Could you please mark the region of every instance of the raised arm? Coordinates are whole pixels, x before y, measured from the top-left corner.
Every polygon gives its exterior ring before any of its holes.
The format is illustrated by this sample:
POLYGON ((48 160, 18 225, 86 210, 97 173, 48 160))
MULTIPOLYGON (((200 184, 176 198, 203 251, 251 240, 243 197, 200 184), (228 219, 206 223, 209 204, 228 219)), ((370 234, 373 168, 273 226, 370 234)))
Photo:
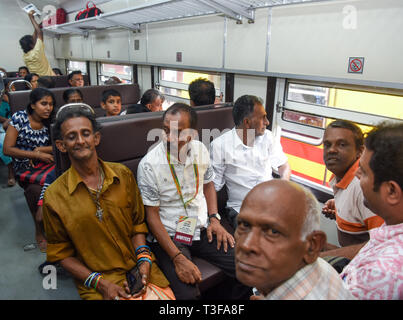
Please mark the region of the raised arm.
POLYGON ((34 10, 30 11, 28 15, 31 22, 34 28, 33 38, 34 46, 36 43, 37 38, 41 39, 43 42, 43 32, 39 26, 39 25, 36 21, 34 17, 34 15, 35 11, 34 10))

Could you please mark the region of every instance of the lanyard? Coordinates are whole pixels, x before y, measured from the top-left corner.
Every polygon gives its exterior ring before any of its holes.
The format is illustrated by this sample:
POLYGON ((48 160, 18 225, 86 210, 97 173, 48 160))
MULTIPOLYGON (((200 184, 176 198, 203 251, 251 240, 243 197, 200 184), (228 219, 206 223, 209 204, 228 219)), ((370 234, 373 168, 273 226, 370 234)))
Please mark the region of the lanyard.
POLYGON ((193 164, 194 173, 196 182, 196 189, 195 193, 192 198, 188 200, 185 203, 183 196, 179 182, 178 178, 175 171, 174 167, 170 162, 170 154, 167 150, 167 159, 174 182, 178 193, 183 204, 185 210, 187 215, 187 212, 186 208, 192 200, 194 200, 198 193, 199 185, 199 173, 197 164, 193 164))

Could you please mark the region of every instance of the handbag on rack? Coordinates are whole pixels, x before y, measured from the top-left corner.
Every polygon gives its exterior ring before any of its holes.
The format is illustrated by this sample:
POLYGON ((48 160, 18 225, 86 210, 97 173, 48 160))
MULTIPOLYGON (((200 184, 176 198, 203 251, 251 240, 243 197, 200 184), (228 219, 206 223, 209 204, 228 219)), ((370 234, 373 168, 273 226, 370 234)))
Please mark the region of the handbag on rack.
POLYGON ((103 13, 92 1, 88 1, 86 5, 86 8, 78 12, 75 18, 76 21, 92 17, 99 15, 103 13), (91 2, 93 6, 91 7, 89 7, 89 5, 91 2))
POLYGON ((55 15, 52 16, 47 19, 44 19, 42 22, 43 27, 46 27, 57 24, 61 24, 66 23, 66 11, 62 8, 57 8, 56 11, 55 15))

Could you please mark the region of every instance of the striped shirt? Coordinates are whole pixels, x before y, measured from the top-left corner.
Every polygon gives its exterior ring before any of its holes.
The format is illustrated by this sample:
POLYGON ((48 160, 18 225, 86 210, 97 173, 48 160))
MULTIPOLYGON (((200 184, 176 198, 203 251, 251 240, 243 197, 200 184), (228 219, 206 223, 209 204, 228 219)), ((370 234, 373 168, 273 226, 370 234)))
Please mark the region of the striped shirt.
MULTIPOLYGON (((359 180, 355 175, 359 165, 359 160, 357 160, 349 169, 342 179, 337 183, 335 176, 329 183, 333 189, 336 209, 336 223, 339 230, 343 232, 355 235, 366 233, 371 229, 379 227, 384 223, 383 219, 375 214, 364 205, 364 199, 359 180)), ((343 246, 348 244, 339 243, 343 246)))
POLYGON ((304 267, 295 273, 293 277, 292 277, 265 296, 265 300, 355 300, 354 296, 343 286, 343 283, 337 271, 329 264, 321 258, 318 258, 315 262, 304 267))

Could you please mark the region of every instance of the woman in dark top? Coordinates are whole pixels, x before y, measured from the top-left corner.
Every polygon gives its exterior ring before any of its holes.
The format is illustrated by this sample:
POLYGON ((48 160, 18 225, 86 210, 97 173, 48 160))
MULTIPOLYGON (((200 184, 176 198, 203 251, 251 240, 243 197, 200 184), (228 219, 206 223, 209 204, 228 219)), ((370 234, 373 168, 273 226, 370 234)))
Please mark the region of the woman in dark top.
POLYGON ((35 219, 37 208, 36 204, 38 200, 41 188, 45 181, 47 175, 55 168, 50 137, 50 124, 54 116, 54 111, 55 99, 53 93, 46 89, 42 88, 37 88, 32 91, 30 95, 30 103, 25 110, 16 112, 12 116, 7 130, 3 148, 4 154, 13 158, 13 165, 16 178, 20 186, 24 188, 28 204, 35 221, 36 231, 36 239, 40 249, 46 246, 46 241, 39 221, 35 219), (40 185, 36 188, 32 188, 32 185, 40 185), (27 199, 33 196, 31 200, 27 199))

